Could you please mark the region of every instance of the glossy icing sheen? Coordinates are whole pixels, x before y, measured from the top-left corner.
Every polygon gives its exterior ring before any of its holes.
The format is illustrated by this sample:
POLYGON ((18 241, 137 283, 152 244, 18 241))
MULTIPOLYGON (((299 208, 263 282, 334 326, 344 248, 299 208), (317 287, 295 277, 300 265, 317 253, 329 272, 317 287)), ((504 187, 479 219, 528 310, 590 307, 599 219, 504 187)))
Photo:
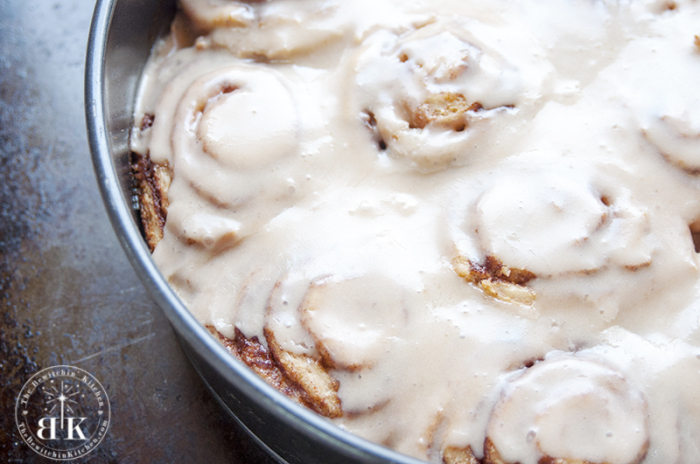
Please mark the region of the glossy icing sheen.
POLYGON ((316 356, 321 346, 333 360, 344 416, 333 421, 359 435, 429 461, 441 462, 445 446, 469 447, 481 458, 487 436, 506 462, 535 463, 544 456, 614 464, 700 462, 700 275, 690 227, 700 216, 700 1, 612 0, 467 1, 331 0, 277 0, 246 4, 224 1, 182 0, 200 36, 192 47, 183 47, 175 35, 158 46, 144 74, 135 120, 154 113, 153 126, 133 131, 132 149, 174 169, 165 234, 153 255, 161 271, 198 319, 232 338, 236 326, 250 338, 270 329, 284 350, 316 356), (525 285, 536 297, 531 305, 500 300, 455 273, 455 257, 482 264, 487 256, 497 257, 506 267, 535 273, 525 285), (451 100, 441 110, 431 102, 451 100))

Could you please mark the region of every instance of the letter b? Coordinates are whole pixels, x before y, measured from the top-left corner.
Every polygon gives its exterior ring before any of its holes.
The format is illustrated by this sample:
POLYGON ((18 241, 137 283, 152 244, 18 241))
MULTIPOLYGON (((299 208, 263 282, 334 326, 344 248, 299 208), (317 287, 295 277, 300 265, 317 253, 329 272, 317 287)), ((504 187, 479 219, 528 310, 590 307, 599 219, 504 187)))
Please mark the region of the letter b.
POLYGON ((50 439, 52 440, 56 439, 56 422, 57 418, 53 417, 45 417, 40 419, 38 423, 39 427, 37 434, 38 438, 44 440, 50 439), (49 429, 50 433, 49 437, 44 437, 44 431, 49 429), (45 423, 48 418, 50 424, 48 427, 45 423))

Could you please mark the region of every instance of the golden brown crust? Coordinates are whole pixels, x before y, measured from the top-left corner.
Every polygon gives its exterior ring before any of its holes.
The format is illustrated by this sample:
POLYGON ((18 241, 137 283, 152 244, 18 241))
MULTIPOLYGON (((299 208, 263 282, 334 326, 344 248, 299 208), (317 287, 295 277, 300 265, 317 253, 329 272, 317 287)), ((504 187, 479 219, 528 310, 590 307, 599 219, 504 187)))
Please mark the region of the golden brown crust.
MULTIPOLYGON (((545 456, 538 461, 538 464, 593 464, 591 462, 575 459, 557 458, 553 458, 548 456, 545 456)), ((606 462, 602 464, 607 464, 606 462)))
POLYGON ((220 333, 212 326, 207 326, 207 329, 237 358, 243 362, 264 379, 271 385, 298 403, 306 405, 309 401, 307 397, 303 391, 286 377, 284 373, 275 362, 271 355, 264 345, 259 341, 257 337, 247 338, 239 329, 235 329, 234 339, 227 338, 220 333))
MULTIPOLYGON (((144 156, 133 152, 132 157, 132 169, 137 185, 140 209, 140 214, 145 236, 151 252, 155 249, 156 245, 162 238, 169 204, 168 197, 168 191, 173 177, 172 170, 168 164, 161 164, 153 163, 148 155, 144 156)), ((148 128, 152 122, 152 116, 146 115, 142 123, 142 127, 148 128)))
POLYGON ((689 226, 694 247, 696 252, 700 252, 700 218, 692 222, 689 226))
MULTIPOLYGON (((515 464, 513 463, 507 463, 501 458, 500 454, 491 440, 487 437, 484 444, 484 452, 485 456, 484 460, 484 464, 515 464)), ((543 456, 538 462, 538 464, 592 464, 592 463, 585 461, 574 459, 553 458, 548 456, 543 456)), ((608 463, 600 463, 604 464, 608 463)))
MULTIPOLYGON (((280 363, 277 357, 260 342, 257 337, 248 338, 236 327, 234 340, 224 336, 211 326, 207 326, 208 330, 227 348, 229 352, 248 366, 272 386, 296 402, 305 406, 327 417, 338 417, 343 414, 336 394, 337 386, 333 391, 337 404, 324 397, 315 389, 310 387, 312 383, 309 379, 309 374, 301 372, 303 365, 292 363, 280 348, 274 345, 287 367, 280 363)), ((296 360, 303 361, 299 355, 296 360)))
POLYGON ((500 454, 491 440, 487 437, 484 443, 484 464, 506 464, 501 458, 500 454))
POLYGON ((334 418, 343 416, 340 400, 337 394, 339 383, 331 377, 321 360, 306 355, 292 353, 285 350, 278 344, 272 331, 266 328, 264 332, 271 353, 275 360, 287 376, 306 392, 313 404, 312 409, 327 417, 334 418))
POLYGON ((507 267, 497 258, 493 256, 487 256, 483 264, 475 263, 460 255, 453 260, 453 267, 456 273, 467 281, 476 285, 489 295, 500 300, 528 305, 533 304, 536 298, 535 291, 525 286, 530 280, 537 278, 535 274, 527 270, 507 267))
POLYGON ((462 277, 467 278, 472 282, 476 282, 490 278, 494 280, 503 281, 518 285, 524 285, 537 276, 533 272, 521 269, 506 267, 496 256, 487 256, 483 264, 474 263, 460 256, 456 259, 460 264, 469 266, 468 275, 462 277))
POLYGON ((459 448, 450 446, 445 448, 443 452, 443 464, 479 464, 480 462, 474 455, 470 446, 468 446, 465 448, 459 448))
POLYGON ((422 129, 431 124, 446 127, 458 131, 463 131, 467 126, 467 113, 479 111, 483 108, 481 104, 477 102, 469 103, 463 94, 448 92, 444 92, 437 94, 432 94, 414 111, 409 111, 409 127, 422 129))

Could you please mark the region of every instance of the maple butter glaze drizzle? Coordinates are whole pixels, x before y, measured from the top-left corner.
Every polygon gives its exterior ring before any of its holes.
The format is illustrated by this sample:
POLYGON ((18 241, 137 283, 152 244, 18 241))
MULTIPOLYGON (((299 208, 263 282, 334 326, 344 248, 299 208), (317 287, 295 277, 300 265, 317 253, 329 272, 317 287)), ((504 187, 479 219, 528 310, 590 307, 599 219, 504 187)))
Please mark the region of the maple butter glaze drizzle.
POLYGON ((170 36, 158 44, 141 80, 131 148, 141 159, 138 177, 160 193, 155 223, 165 220, 162 236, 152 240, 156 265, 194 315, 258 372, 275 378, 279 388, 358 435, 433 463, 700 463, 700 275, 692 235, 700 225, 700 2, 695 0, 565 0, 519 1, 279 0, 243 3, 220 0, 183 0, 170 36))

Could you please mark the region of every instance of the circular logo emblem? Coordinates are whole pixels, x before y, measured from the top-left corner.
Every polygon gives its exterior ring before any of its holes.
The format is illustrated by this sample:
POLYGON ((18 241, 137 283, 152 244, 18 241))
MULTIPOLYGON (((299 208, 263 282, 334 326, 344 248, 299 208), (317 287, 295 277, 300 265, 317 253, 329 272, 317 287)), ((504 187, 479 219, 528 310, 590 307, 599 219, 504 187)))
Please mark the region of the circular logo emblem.
POLYGON ((16 402, 16 422, 20 435, 26 444, 40 455, 50 459, 65 461, 75 459, 86 455, 96 448, 105 436, 110 422, 110 405, 104 388, 91 374, 77 367, 62 365, 47 368, 38 372, 25 383, 16 402))

